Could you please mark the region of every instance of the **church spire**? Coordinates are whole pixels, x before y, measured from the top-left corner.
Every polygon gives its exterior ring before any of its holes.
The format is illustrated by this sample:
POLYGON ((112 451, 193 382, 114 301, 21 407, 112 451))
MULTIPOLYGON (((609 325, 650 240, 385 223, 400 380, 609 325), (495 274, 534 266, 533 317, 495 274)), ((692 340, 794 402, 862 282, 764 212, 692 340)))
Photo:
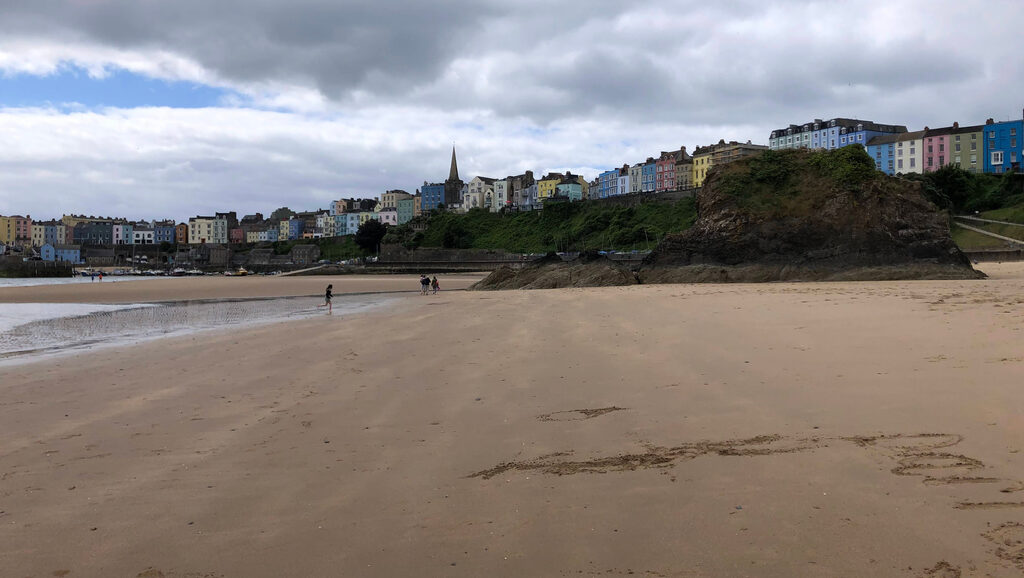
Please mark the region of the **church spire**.
POLYGON ((455 181, 459 180, 455 149, 454 144, 453 146, 451 164, 449 178, 450 181, 455 181))

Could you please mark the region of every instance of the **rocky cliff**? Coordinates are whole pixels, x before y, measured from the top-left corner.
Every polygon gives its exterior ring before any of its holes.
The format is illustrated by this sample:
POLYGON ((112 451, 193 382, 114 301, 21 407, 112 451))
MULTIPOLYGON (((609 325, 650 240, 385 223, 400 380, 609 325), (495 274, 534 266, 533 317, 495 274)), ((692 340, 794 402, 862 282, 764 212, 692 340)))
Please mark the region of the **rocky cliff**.
POLYGON ((781 150, 718 167, 711 173, 698 197, 698 218, 694 226, 684 233, 667 236, 643 262, 637 277, 644 283, 689 282, 746 282, 806 280, 958 279, 983 277, 956 246, 949 233, 948 217, 924 197, 919 183, 883 175, 875 169, 874 162, 860 146, 831 151, 781 150))
POLYGON ((603 256, 592 253, 585 253, 571 261, 565 261, 556 254, 552 253, 518 270, 503 266, 492 272, 489 276, 470 287, 471 290, 534 289, 546 289, 570 287, 592 287, 630 285, 637 284, 637 279, 630 269, 603 256))

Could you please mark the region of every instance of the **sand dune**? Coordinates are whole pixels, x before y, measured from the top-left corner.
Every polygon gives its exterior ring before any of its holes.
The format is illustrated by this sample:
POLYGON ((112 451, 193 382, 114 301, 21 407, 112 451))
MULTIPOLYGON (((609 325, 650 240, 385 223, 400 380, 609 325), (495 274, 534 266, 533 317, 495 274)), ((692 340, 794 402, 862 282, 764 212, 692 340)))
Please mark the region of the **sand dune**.
POLYGON ((993 278, 969 281, 652 286, 411 296, 391 312, 317 318, 233 332, 204 333, 0 369, 0 562, 5 576, 755 576, 1004 577, 1024 574, 1024 349, 1024 279, 1020 265, 982 266, 993 278))

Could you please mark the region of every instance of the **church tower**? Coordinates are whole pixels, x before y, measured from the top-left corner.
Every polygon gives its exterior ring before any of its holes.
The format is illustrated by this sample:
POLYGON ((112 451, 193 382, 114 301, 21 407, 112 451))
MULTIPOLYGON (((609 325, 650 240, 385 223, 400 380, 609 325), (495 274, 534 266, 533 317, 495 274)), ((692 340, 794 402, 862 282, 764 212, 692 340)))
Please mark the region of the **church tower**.
POLYGON ((464 182, 459 178, 455 148, 453 145, 451 161, 450 172, 448 179, 444 182, 444 203, 447 208, 461 203, 461 193, 464 182))

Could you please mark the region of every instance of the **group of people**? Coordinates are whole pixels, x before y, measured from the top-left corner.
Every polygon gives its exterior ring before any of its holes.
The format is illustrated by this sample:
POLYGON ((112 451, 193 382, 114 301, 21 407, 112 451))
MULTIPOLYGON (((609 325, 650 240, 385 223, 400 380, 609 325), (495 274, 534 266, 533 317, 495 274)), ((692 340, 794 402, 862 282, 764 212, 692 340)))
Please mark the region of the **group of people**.
MULTIPOLYGON (((427 295, 431 290, 434 295, 439 291, 439 285, 437 277, 435 275, 432 279, 425 275, 421 275, 420 280, 421 288, 420 295, 427 295)), ((327 307, 329 314, 332 310, 333 285, 329 284, 326 289, 325 294, 325 302, 317 307, 327 307)))
POLYGON ((421 275, 420 281, 421 287, 420 295, 427 295, 431 290, 434 295, 439 291, 439 285, 437 277, 435 275, 432 279, 425 275, 421 275))

